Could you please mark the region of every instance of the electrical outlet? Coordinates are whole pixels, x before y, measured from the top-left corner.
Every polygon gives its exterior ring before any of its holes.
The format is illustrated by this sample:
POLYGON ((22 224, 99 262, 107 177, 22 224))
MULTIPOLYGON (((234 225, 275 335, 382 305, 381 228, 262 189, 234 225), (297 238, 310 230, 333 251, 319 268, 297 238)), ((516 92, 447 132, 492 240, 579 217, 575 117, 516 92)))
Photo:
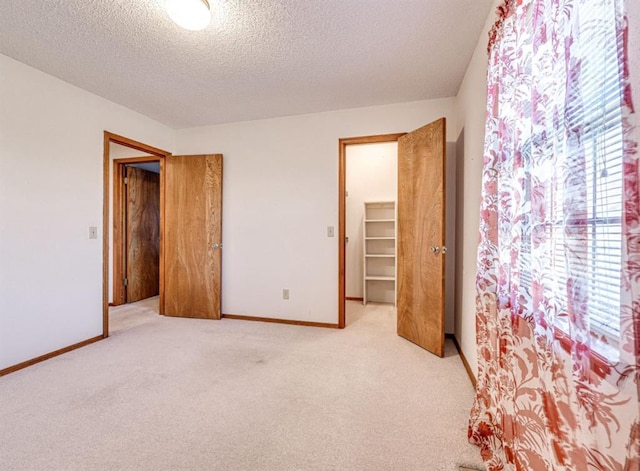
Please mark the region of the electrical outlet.
POLYGON ((334 226, 327 226, 327 237, 334 237, 334 226))
POLYGON ((97 239, 98 237, 98 230, 97 226, 90 226, 89 229, 89 239, 97 239))
POLYGON ((290 291, 289 289, 283 289, 282 295, 284 300, 288 300, 289 299, 290 291))

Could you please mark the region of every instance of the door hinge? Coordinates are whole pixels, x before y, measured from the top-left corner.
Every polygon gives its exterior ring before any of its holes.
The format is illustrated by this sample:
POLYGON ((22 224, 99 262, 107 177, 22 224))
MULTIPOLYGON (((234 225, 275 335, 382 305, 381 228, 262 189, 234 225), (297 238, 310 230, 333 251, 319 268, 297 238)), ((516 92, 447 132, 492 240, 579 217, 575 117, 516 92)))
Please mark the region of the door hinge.
POLYGON ((128 177, 124 177, 124 184, 127 185, 128 183, 128 177))
POLYGON ((125 278, 123 280, 123 286, 126 286, 124 287, 128 286, 128 280, 129 279, 125 278))

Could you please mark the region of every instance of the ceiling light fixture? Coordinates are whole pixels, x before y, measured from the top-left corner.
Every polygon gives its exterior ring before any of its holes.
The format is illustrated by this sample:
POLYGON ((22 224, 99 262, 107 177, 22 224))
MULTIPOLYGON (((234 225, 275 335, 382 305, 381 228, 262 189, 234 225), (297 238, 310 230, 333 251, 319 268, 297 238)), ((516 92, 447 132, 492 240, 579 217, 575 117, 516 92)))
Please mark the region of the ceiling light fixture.
POLYGON ((177 24, 183 28, 188 30, 195 31, 203 30, 210 24, 211 18, 210 6, 208 0, 165 0, 165 8, 170 18, 177 24))

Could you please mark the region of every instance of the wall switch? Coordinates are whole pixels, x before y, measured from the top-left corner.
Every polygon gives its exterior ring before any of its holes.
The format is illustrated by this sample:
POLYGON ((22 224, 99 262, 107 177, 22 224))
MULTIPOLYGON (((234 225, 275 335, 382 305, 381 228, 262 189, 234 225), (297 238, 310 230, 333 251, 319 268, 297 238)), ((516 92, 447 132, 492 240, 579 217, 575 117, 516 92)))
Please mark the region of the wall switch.
POLYGON ((288 300, 289 298, 290 293, 289 289, 283 289, 282 295, 284 300, 288 300))
POLYGON ((328 226, 327 229, 327 237, 334 237, 334 226, 328 226))
POLYGON ((90 226, 89 229, 89 239, 97 239, 98 237, 98 230, 97 226, 90 226))

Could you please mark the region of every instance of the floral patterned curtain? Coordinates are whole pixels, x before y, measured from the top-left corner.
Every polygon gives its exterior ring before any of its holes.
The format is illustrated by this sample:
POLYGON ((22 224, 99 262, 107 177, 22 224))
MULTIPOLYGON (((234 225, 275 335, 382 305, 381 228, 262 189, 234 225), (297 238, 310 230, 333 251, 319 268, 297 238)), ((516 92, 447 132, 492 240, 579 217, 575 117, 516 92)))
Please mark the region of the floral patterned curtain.
POLYGON ((631 119, 634 115, 628 78, 624 0, 508 0, 498 9, 499 19, 490 35, 487 110, 477 282, 478 383, 469 429, 470 441, 480 446, 488 470, 640 470, 640 166, 631 119))

